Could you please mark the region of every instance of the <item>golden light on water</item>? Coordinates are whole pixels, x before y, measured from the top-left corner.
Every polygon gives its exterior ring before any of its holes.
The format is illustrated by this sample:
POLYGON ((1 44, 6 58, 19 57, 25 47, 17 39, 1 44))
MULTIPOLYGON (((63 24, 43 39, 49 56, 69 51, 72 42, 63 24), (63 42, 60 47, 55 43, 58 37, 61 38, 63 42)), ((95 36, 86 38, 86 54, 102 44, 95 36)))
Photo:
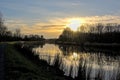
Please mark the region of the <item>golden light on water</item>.
POLYGON ((72 56, 73 60, 78 60, 78 56, 79 57, 77 53, 75 52, 74 51, 72 56))
POLYGON ((66 26, 70 28, 71 30, 76 31, 77 31, 79 27, 83 24, 84 21, 82 19, 74 18, 69 20, 68 19, 68 24, 66 26))
POLYGON ((71 55, 66 57, 66 60, 67 58, 68 62, 70 62, 73 61, 71 62, 75 61, 79 61, 80 57, 76 52, 73 52, 71 55))
POLYGON ((78 54, 77 56, 77 53, 74 52, 73 55, 74 58, 77 58, 78 54))

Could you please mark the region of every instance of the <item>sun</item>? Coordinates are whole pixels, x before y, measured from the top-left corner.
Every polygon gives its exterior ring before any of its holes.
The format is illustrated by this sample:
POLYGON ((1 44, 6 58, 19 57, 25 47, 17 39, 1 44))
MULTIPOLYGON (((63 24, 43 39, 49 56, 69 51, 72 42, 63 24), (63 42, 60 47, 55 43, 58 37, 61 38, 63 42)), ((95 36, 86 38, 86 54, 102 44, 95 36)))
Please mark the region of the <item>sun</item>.
POLYGON ((76 31, 77 31, 78 27, 82 26, 80 25, 82 24, 80 19, 70 19, 67 25, 67 28, 68 26, 71 30, 76 31))

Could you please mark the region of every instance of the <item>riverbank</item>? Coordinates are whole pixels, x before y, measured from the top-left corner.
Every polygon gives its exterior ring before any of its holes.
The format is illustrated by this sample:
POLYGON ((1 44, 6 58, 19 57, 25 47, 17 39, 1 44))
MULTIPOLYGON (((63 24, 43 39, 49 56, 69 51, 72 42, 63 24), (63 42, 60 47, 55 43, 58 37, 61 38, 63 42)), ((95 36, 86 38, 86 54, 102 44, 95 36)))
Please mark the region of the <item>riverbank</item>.
POLYGON ((6 44, 1 44, 0 42, 0 80, 4 80, 4 76, 5 78, 4 73, 4 56, 6 44))
POLYGON ((101 46, 110 47, 120 47, 120 43, 88 43, 90 42, 82 43, 70 42, 65 42, 57 41, 54 43, 59 44, 66 45, 70 45, 83 46, 90 46, 95 47, 93 46, 97 47, 95 46, 100 46, 103 47, 101 46))
POLYGON ((28 59, 29 56, 30 57, 30 56, 26 54, 24 56, 23 54, 25 53, 22 53, 16 49, 17 48, 13 45, 15 44, 7 44, 5 52, 5 79, 8 80, 66 80, 65 76, 61 75, 61 76, 56 73, 56 71, 54 71, 54 69, 49 66, 45 61, 39 61, 39 62, 38 66, 36 63, 38 63, 33 61, 37 61, 37 57, 36 59, 37 56, 33 57, 33 60, 31 57, 31 61, 29 57, 28 59), (27 56, 28 56, 28 57, 25 57, 27 56))

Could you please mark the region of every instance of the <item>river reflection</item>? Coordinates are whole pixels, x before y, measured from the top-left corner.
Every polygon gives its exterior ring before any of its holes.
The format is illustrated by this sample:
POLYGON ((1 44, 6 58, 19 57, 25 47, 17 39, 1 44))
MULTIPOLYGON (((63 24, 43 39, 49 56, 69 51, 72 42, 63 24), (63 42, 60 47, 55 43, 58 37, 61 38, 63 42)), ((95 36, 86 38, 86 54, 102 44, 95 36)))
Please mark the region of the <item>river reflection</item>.
POLYGON ((51 65, 54 65, 57 60, 59 64, 59 68, 64 71, 64 75, 73 77, 74 78, 75 78, 82 75, 83 76, 87 79, 92 80, 94 80, 98 78, 102 80, 117 80, 120 75, 120 56, 113 56, 107 55, 107 57, 104 53, 94 52, 88 52, 81 50, 82 49, 78 46, 74 47, 76 46, 62 46, 51 44, 46 44, 42 47, 33 48, 33 52, 37 55, 39 55, 39 58, 46 61, 51 65))

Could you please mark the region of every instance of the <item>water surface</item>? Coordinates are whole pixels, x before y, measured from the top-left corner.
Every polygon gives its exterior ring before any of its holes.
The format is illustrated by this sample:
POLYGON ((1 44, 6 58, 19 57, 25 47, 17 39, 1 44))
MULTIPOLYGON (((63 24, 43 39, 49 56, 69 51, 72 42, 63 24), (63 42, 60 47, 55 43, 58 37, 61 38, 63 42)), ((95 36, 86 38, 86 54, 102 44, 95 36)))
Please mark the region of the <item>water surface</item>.
POLYGON ((45 44, 43 47, 39 46, 40 47, 33 48, 33 52, 37 55, 39 55, 39 58, 43 60, 47 61, 48 64, 53 65, 54 65, 57 61, 59 65, 58 67, 62 70, 64 71, 64 75, 68 76, 72 76, 70 77, 75 78, 81 76, 86 78, 86 80, 88 79, 91 80, 95 80, 97 78, 104 80, 117 80, 120 75, 120 56, 111 54, 112 53, 103 52, 96 50, 98 51, 91 51, 87 49, 89 48, 82 48, 79 46, 73 46, 61 45, 49 44, 45 44))

